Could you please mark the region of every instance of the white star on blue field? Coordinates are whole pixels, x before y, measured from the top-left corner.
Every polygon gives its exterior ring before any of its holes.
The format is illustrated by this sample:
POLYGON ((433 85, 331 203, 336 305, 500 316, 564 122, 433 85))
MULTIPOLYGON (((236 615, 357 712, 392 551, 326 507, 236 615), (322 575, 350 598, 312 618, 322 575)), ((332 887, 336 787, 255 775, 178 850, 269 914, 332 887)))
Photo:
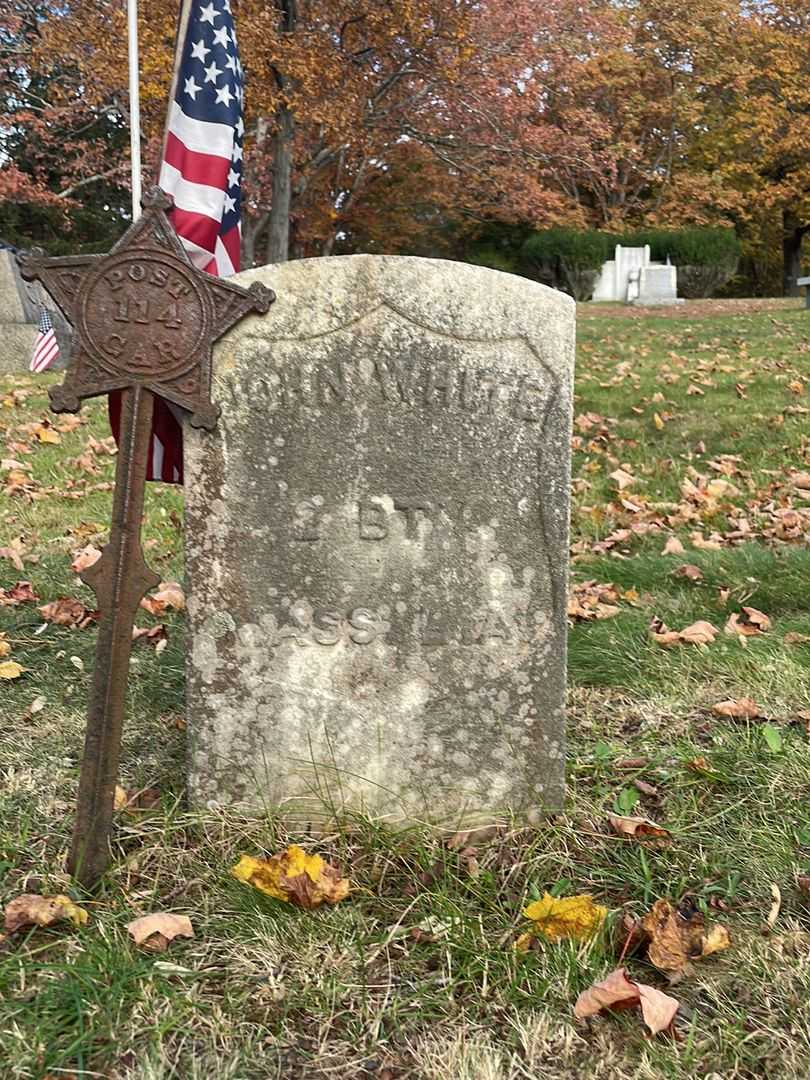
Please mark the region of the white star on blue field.
POLYGON ((236 33, 232 19, 229 0, 212 0, 207 4, 193 3, 177 86, 176 101, 185 114, 201 121, 226 124, 234 129, 233 161, 229 172, 222 228, 223 234, 239 221, 239 192, 242 170, 244 124, 242 120, 243 88, 243 69, 239 58, 236 33))

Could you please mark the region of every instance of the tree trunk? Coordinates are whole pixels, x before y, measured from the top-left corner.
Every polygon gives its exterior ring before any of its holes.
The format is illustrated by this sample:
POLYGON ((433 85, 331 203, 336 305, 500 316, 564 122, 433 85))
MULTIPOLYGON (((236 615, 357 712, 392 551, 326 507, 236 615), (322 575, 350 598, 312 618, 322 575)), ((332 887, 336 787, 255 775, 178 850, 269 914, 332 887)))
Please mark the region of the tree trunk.
POLYGON ((783 296, 795 296, 800 294, 800 289, 795 280, 801 275, 801 261, 803 240, 810 227, 802 224, 792 210, 784 210, 783 215, 783 296))
POLYGON ((241 269, 250 269, 256 265, 255 253, 257 240, 265 227, 269 217, 269 213, 263 212, 254 217, 243 213, 242 222, 242 240, 241 269))
POLYGON ((292 163, 294 127, 293 115, 286 105, 281 105, 276 114, 277 130, 272 141, 273 169, 272 196, 267 248, 267 263, 275 263, 287 261, 289 256, 292 163))

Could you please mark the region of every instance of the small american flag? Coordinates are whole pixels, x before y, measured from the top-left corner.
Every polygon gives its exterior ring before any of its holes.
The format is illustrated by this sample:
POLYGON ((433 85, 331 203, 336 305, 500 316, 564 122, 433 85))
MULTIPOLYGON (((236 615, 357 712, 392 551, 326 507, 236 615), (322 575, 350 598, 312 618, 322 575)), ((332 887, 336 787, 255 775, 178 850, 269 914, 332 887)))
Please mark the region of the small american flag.
MULTIPOLYGON (((215 276, 228 276, 239 271, 241 239, 240 200, 244 130, 243 115, 243 73, 229 0, 211 0, 206 4, 184 0, 175 65, 174 91, 170 102, 163 158, 159 176, 160 188, 173 196, 175 205, 170 218, 193 264, 215 276)), ((182 426, 172 405, 156 397, 148 479, 183 483, 182 426)), ((110 421, 117 440, 120 423, 120 394, 110 394, 110 421)))
POLYGON ((29 369, 36 373, 41 373, 51 366, 59 356, 59 347, 55 334, 51 317, 49 311, 43 308, 40 313, 37 337, 36 337, 29 369))

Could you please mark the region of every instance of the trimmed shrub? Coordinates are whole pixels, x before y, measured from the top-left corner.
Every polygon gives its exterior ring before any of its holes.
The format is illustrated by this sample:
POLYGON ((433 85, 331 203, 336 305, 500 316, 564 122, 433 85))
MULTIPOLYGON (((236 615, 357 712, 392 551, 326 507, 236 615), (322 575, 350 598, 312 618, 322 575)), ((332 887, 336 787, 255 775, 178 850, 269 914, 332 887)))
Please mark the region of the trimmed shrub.
POLYGON ((649 245, 653 262, 666 262, 668 258, 677 268, 679 295, 688 298, 706 297, 712 295, 732 278, 736 271, 740 256, 740 244, 733 228, 693 228, 680 229, 640 229, 620 235, 566 228, 555 228, 531 234, 523 243, 520 254, 527 273, 538 280, 564 290, 579 300, 589 299, 603 263, 612 258, 617 244, 628 247, 641 247, 649 245))
POLYGON ((490 245, 482 245, 469 251, 464 259, 468 263, 515 274, 519 273, 517 257, 510 251, 490 245))
POLYGON ((612 255, 616 240, 608 234, 595 231, 583 231, 560 227, 530 234, 521 248, 521 258, 537 279, 567 292, 579 301, 589 298, 603 263, 612 255))
POLYGON ((723 228, 693 227, 676 230, 642 230, 623 236, 619 242, 628 246, 650 245, 652 261, 665 262, 668 258, 677 268, 678 295, 687 298, 705 298, 711 296, 735 275, 740 257, 741 245, 733 229, 723 228))

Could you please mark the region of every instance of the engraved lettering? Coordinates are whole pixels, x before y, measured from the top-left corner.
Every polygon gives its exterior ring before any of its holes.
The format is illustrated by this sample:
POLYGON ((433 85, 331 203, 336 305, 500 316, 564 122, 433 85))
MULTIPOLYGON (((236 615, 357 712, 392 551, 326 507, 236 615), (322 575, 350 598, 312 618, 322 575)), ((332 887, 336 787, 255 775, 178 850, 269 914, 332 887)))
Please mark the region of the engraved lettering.
POLYGON ((475 372, 471 369, 464 369, 462 378, 461 400, 463 407, 470 410, 474 410, 475 406, 476 389, 475 382, 475 372))
POLYGON ((294 405, 297 394, 303 403, 307 400, 307 388, 303 379, 303 374, 301 368, 286 368, 278 372, 281 386, 281 394, 283 402, 288 407, 294 405))
POLYGON ((330 393, 339 400, 345 400, 347 389, 343 364, 338 362, 336 370, 325 367, 319 367, 316 374, 317 378, 318 395, 322 404, 328 404, 330 399, 330 393))
POLYGON ((362 540, 382 540, 388 535, 387 516, 385 509, 378 501, 369 499, 358 501, 358 513, 359 535, 362 540))
POLYGON ((512 628, 505 618, 502 613, 496 610, 490 609, 481 622, 480 629, 476 628, 477 632, 474 639, 483 641, 493 638, 498 638, 506 641, 512 637, 512 628))
POLYGON ((148 300, 142 299, 138 299, 126 298, 119 301, 117 307, 117 312, 114 316, 114 321, 128 323, 134 322, 142 325, 149 323, 149 307, 148 300))
POLYGON ((171 303, 164 312, 155 316, 156 321, 164 323, 165 326, 172 329, 180 327, 182 324, 178 311, 178 305, 175 303, 171 303))
POLYGON ((419 514, 429 515, 433 510, 433 504, 429 501, 419 498, 400 498, 394 500, 394 509, 404 515, 406 525, 405 532, 406 538, 413 539, 418 538, 419 532, 419 514))
POLYGON ((385 400, 396 402, 402 401, 408 404, 413 404, 413 391, 416 379, 416 371, 415 366, 401 358, 392 358, 387 362, 378 357, 374 361, 374 372, 380 384, 385 400))
POLYGON ((300 646, 308 646, 310 641, 307 635, 311 627, 310 619, 307 610, 295 607, 290 610, 291 623, 279 628, 277 636, 277 641, 292 640, 300 646))
POLYGON ((160 288, 165 287, 168 279, 168 271, 163 267, 152 265, 149 278, 149 283, 160 288))
POLYGON ((135 282, 143 281, 146 275, 146 268, 140 263, 131 263, 127 269, 127 273, 130 279, 135 282))
POLYGON ((447 644, 448 640, 447 627, 442 623, 438 612, 426 609, 422 609, 420 613, 420 638, 423 645, 430 646, 437 646, 447 644))
POLYGON ((156 340, 153 342, 155 350, 162 360, 178 360, 182 358, 183 354, 182 350, 177 350, 174 343, 169 340, 156 340))
POLYGON ((526 375, 521 381, 515 398, 513 414, 516 419, 531 422, 537 422, 542 419, 540 411, 542 404, 543 387, 532 376, 526 375))
POLYGON ((120 356, 126 344, 126 340, 117 334, 112 334, 107 340, 105 344, 105 350, 115 357, 120 356))
POLYGON ((373 612, 363 608, 356 608, 349 613, 348 621, 350 626, 349 637, 356 644, 370 644, 376 637, 379 629, 373 612))
POLYGON ((332 645, 337 644, 341 636, 340 630, 342 621, 342 615, 338 610, 325 608, 316 608, 313 613, 313 623, 312 636, 317 643, 324 645, 332 645))
POLYGON ((115 269, 108 272, 105 276, 105 280, 111 291, 115 292, 123 286, 124 282, 124 276, 122 270, 115 269))
POLYGON ((295 510, 295 525, 296 531, 293 536, 293 540, 310 542, 321 540, 321 525, 320 516, 322 512, 319 503, 312 499, 304 499, 297 504, 295 510))
POLYGON ((450 406, 454 389, 454 377, 448 365, 431 364, 428 369, 424 398, 426 405, 433 404, 434 398, 438 402, 443 395, 443 405, 450 406))
POLYGON ((174 279, 166 288, 166 290, 173 299, 177 300, 188 295, 192 291, 189 285, 181 279, 174 279))

